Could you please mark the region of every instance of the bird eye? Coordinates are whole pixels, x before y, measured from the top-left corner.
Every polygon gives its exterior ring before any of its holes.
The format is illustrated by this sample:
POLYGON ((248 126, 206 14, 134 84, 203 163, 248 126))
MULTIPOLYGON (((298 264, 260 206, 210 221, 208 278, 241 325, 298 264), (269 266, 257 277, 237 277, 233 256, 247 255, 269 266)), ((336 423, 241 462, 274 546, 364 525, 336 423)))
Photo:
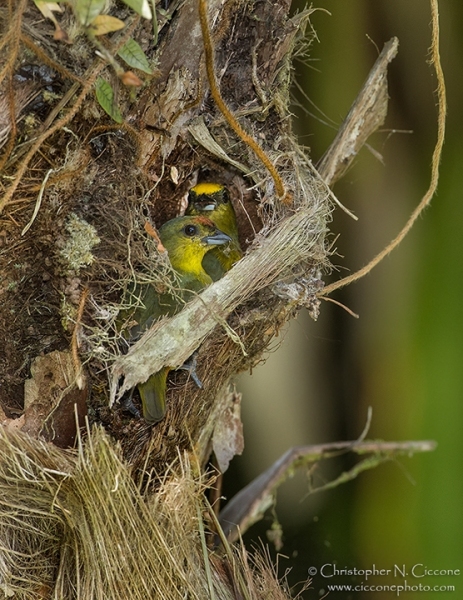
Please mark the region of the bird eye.
POLYGON ((225 187, 222 192, 222 202, 226 204, 227 203, 229 202, 229 193, 227 189, 225 187))
POLYGON ((188 225, 184 227, 184 232, 188 237, 192 237, 196 235, 197 233, 197 228, 193 225, 188 225))

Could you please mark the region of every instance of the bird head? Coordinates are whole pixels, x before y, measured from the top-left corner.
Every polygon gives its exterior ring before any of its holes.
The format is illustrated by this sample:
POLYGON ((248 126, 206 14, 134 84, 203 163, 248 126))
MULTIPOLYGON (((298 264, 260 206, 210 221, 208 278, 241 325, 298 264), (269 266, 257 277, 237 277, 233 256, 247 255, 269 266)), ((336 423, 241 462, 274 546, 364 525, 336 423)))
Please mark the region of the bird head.
POLYGON ((199 214, 202 213, 206 213, 217 209, 221 205, 225 205, 229 203, 229 193, 226 187, 220 184, 214 183, 200 183, 190 189, 188 196, 188 201, 189 209, 199 214))
POLYGON ((159 235, 162 243, 167 250, 172 267, 182 275, 187 275, 209 283, 209 277, 205 272, 202 266, 202 260, 207 252, 214 247, 229 243, 232 239, 220 230, 211 220, 203 216, 183 216, 170 220, 159 229, 159 235))
POLYGON ((188 196, 188 206, 186 212, 189 215, 202 215, 208 217, 216 224, 218 228, 236 238, 238 234, 235 213, 230 198, 229 190, 225 186, 215 183, 200 183, 190 189, 188 196))

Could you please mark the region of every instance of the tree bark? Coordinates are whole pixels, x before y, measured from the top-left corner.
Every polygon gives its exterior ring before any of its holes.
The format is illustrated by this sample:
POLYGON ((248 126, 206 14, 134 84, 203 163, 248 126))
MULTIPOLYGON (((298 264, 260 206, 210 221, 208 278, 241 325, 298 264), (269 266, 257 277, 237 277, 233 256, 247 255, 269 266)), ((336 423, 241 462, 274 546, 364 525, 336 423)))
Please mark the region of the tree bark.
MULTIPOLYGON (((1 102, 9 117, 0 123, 4 191, 0 219, 0 403, 5 427, 0 442, 0 497, 4 496, 2 536, 9 542, 0 571, 7 581, 5 592, 27 589, 23 597, 108 598, 185 597, 191 566, 205 560, 196 570, 200 591, 207 584, 211 597, 238 597, 255 578, 248 565, 239 563, 248 584, 237 579, 232 549, 209 558, 201 513, 209 511, 204 499, 204 468, 214 450, 222 469, 242 447, 239 396, 229 388, 233 375, 256 364, 284 323, 304 305, 316 319, 322 285, 318 275, 328 264, 325 238, 332 208, 331 193, 292 134, 290 108, 291 53, 307 45, 305 30, 311 10, 289 17, 290 2, 268 2, 257 0, 208 0, 207 9, 215 53, 214 70, 222 98, 249 136, 256 140, 278 172, 286 192, 283 202, 274 177, 217 107, 210 94, 197 1, 173 2, 166 11, 157 6, 158 44, 153 44, 153 25, 118 3, 110 13, 125 23, 123 31, 96 39, 84 17, 67 8, 56 24, 40 18, 36 7, 23 2, 1 11, 3 48, 9 49, 0 81, 1 102), (237 215, 244 258, 174 317, 157 322, 132 348, 127 348, 116 324, 132 282, 155 285, 162 292, 173 277, 166 256, 160 252, 154 228, 183 212, 186 192, 199 180, 217 181, 228 186, 237 215), (124 393, 164 366, 178 367, 196 350, 201 390, 181 372, 172 372, 168 387, 166 419, 154 426, 130 417, 120 401, 124 393), (155 68, 153 76, 123 70, 118 53, 131 36, 155 68), (113 92, 110 111, 121 124, 109 119, 93 91, 101 88, 101 76, 113 92), (195 544, 170 564, 170 551, 181 547, 183 538, 195 544), (137 92, 120 83, 143 78, 143 87, 137 92), (90 426, 86 444, 78 437, 86 417, 90 426), (22 537, 16 537, 17 520, 25 524, 22 537), (161 547, 169 548, 164 562, 157 557, 161 547), (78 453, 56 449, 47 441, 67 450, 77 444, 78 453), (95 59, 95 46, 107 60, 95 59), (23 570, 37 575, 22 579, 23 570), (41 556, 40 570, 33 560, 41 556)), ((250 597, 271 588, 269 580, 257 584, 250 597)), ((325 173, 334 173, 336 157, 324 161, 325 173)), ((275 582, 272 598, 285 597, 275 582)), ((190 597, 205 597, 188 587, 190 597)), ((88 12, 98 1, 86 4, 88 12)))

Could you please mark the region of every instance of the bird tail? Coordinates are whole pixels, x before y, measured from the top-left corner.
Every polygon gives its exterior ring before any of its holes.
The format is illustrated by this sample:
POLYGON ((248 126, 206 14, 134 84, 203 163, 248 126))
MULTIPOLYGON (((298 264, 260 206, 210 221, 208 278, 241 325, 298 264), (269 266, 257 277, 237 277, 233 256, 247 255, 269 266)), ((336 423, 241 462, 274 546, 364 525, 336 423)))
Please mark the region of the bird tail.
POLYGON ((150 377, 146 382, 138 384, 138 390, 142 401, 143 417, 148 424, 154 423, 163 419, 166 411, 166 382, 169 369, 165 368, 150 377))

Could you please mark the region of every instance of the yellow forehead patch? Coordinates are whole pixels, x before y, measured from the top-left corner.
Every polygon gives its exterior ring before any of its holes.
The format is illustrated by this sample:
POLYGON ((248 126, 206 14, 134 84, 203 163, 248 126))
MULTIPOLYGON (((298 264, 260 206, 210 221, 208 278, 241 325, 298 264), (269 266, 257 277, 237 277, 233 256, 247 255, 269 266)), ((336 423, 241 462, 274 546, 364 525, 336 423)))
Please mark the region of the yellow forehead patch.
POLYGON ((208 195, 216 193, 222 190, 224 186, 220 184, 214 183, 210 183, 204 182, 206 183, 200 183, 193 187, 192 190, 194 192, 198 195, 208 195))

